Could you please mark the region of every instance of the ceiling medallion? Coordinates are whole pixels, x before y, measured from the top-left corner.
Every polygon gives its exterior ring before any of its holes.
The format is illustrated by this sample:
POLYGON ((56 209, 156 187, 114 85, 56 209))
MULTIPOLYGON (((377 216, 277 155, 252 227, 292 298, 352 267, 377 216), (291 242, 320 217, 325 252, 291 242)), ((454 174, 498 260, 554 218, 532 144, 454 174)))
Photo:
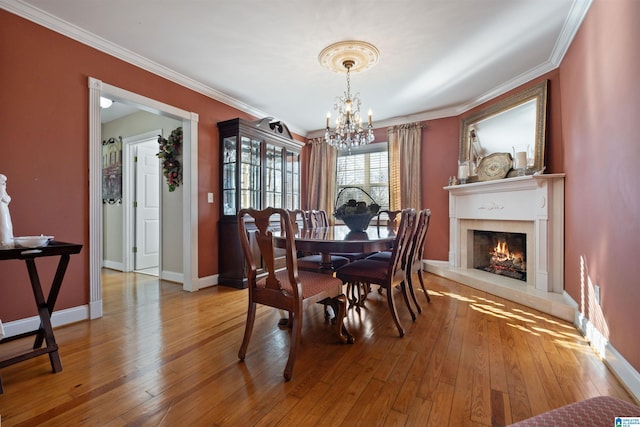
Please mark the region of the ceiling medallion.
POLYGON ((323 49, 319 54, 318 59, 321 65, 331 71, 342 74, 345 70, 344 61, 350 61, 354 64, 350 70, 352 72, 356 72, 365 71, 371 68, 378 62, 380 54, 377 48, 370 43, 359 41, 342 41, 333 44, 323 49))
POLYGON ((359 92, 352 96, 351 91, 350 72, 367 70, 376 64, 379 58, 379 51, 371 44, 359 41, 344 41, 333 44, 322 50, 318 57, 322 66, 334 72, 346 72, 347 89, 342 96, 338 96, 334 105, 334 109, 337 113, 334 131, 331 131, 331 112, 327 113, 326 124, 325 141, 339 149, 349 151, 354 147, 374 142, 374 136, 372 124, 372 113, 370 109, 368 113, 367 130, 364 130, 360 113, 361 102, 359 92))

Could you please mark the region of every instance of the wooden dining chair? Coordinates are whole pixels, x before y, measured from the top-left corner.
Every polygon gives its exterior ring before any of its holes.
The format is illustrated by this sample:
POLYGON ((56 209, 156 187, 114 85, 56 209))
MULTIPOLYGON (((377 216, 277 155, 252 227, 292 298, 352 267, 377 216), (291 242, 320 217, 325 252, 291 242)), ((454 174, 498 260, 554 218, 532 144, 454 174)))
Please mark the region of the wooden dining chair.
POLYGON ((308 210, 307 213, 309 220, 309 228, 328 227, 329 225, 328 217, 326 211, 322 210, 308 210))
POLYGON ((376 225, 379 230, 382 224, 381 221, 384 215, 388 216, 387 217, 386 227, 391 230, 397 230, 399 224, 399 220, 401 215, 401 210, 380 210, 376 216, 376 225))
POLYGON ((288 210, 289 216, 295 232, 300 230, 308 228, 308 219, 307 215, 305 211, 300 209, 296 209, 292 210, 288 210))
MULTIPOLYGON (((303 254, 298 257, 298 269, 307 271, 320 272, 324 271, 322 264, 322 255, 318 254, 303 254)), ((328 227, 328 218, 325 211, 321 210, 311 210, 307 211, 295 211, 300 212, 306 217, 306 229, 314 229, 322 227, 328 227)), ((344 256, 336 254, 331 254, 331 263, 332 269, 337 269, 349 263, 350 259, 344 256)))
MULTIPOLYGON (((392 211, 386 210, 382 210, 377 214, 376 225, 379 231, 381 226, 385 226, 385 224, 381 224, 381 218, 382 214, 386 214, 388 218, 387 221, 386 226, 390 232, 396 233, 398 229, 399 225, 399 221, 401 216, 401 210, 392 211)), ((386 262, 389 262, 391 258, 392 252, 391 250, 386 250, 378 252, 369 255, 365 258, 386 262)))
POLYGON ((353 342, 344 325, 344 319, 346 311, 346 299, 342 292, 342 281, 330 275, 297 270, 296 249, 292 224, 287 211, 283 209, 267 208, 263 210, 243 209, 238 213, 238 231, 244 255, 247 262, 248 294, 248 305, 247 318, 244 336, 238 355, 239 359, 244 361, 255 321, 257 304, 269 306, 288 312, 291 335, 289 354, 284 371, 284 377, 287 381, 291 379, 302 331, 303 313, 306 307, 316 302, 331 306, 335 314, 334 322, 339 339, 342 343, 353 342), (286 268, 276 269, 276 249, 273 237, 273 224, 279 224, 285 238, 286 268), (248 232, 253 233, 258 253, 250 246, 248 232), (246 218, 253 219, 251 231, 247 227, 246 218))
MULTIPOLYGON (((402 268, 405 274, 405 278, 407 287, 418 312, 421 313, 422 309, 416 298, 413 283, 413 277, 416 275, 428 301, 426 302, 430 302, 430 297, 424 284, 424 280, 422 274, 422 256, 424 252, 424 246, 426 238, 426 234, 429 226, 431 213, 429 209, 425 209, 418 212, 416 222, 416 226, 408 247, 402 258, 402 268)), ((367 257, 367 259, 388 263, 391 256, 391 251, 381 251, 367 257)))
POLYGON ((345 283, 352 285, 363 284, 367 287, 372 284, 376 284, 386 290, 387 301, 392 318, 398 330, 400 337, 404 336, 404 330, 399 320, 394 299, 394 291, 396 287, 400 287, 404 300, 413 320, 417 318, 411 307, 406 290, 405 277, 402 267, 402 258, 409 245, 416 222, 416 209, 404 209, 401 214, 401 218, 396 238, 391 253, 391 258, 389 262, 382 262, 369 259, 364 259, 353 262, 337 270, 335 275, 345 283))
POLYGON ((430 303, 431 299, 424 283, 423 274, 422 257, 424 253, 425 242, 430 222, 431 212, 429 209, 423 209, 418 214, 416 226, 405 259, 404 269, 406 282, 411 296, 418 312, 422 312, 421 306, 418 302, 414 292, 413 279, 414 275, 418 277, 422 289, 425 294, 428 303, 430 303))

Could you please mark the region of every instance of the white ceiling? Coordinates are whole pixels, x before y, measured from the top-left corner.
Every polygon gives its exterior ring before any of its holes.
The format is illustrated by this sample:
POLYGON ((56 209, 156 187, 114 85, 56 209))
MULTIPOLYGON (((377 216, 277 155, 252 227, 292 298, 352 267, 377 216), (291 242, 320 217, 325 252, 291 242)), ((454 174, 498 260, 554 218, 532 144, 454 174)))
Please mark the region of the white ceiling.
POLYGON ((455 115, 558 67, 592 0, 295 0, 216 0, 0 0, 1 7, 259 117, 270 116, 283 121, 295 132, 309 136, 324 126, 327 111, 332 110, 335 98, 346 90, 346 75, 329 72, 318 63, 318 53, 327 46, 341 40, 362 40, 377 46, 381 59, 372 69, 351 75, 352 92, 361 92, 363 114, 371 107, 376 127, 405 122, 455 115))

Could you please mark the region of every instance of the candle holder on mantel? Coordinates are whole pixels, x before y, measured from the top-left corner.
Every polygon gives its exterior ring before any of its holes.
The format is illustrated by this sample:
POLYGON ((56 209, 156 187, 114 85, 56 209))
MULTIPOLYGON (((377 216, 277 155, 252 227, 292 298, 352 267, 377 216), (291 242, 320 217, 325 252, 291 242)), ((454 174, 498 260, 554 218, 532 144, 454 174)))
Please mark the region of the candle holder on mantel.
POLYGON ((466 184, 467 180, 469 177, 469 161, 465 160, 466 161, 460 161, 459 159, 458 164, 458 173, 457 177, 460 184, 466 184))
POLYGON ((528 157, 529 145, 515 145, 512 147, 513 151, 513 167, 516 171, 518 176, 524 176, 526 169, 528 165, 528 157))

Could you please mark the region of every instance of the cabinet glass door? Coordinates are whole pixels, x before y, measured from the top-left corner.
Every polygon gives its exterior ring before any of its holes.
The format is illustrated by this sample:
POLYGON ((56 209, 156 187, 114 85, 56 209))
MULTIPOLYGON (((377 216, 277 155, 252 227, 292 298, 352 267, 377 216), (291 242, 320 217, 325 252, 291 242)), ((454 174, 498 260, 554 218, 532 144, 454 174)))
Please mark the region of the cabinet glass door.
POLYGON ((236 136, 231 137, 224 138, 223 143, 222 181, 223 215, 236 215, 236 165, 237 147, 236 136))
POLYGON ((283 193, 282 188, 282 181, 283 177, 282 173, 283 165, 283 148, 270 144, 266 144, 265 152, 265 207, 270 207, 281 208, 282 206, 283 193))
POLYGON ((261 145, 261 141, 245 137, 241 137, 241 150, 240 159, 241 169, 240 208, 251 208, 262 209, 261 198, 261 154, 260 149, 261 145))
POLYGON ((291 151, 287 151, 286 155, 285 170, 285 208, 290 209, 298 209, 300 206, 300 183, 299 160, 300 155, 291 151))

